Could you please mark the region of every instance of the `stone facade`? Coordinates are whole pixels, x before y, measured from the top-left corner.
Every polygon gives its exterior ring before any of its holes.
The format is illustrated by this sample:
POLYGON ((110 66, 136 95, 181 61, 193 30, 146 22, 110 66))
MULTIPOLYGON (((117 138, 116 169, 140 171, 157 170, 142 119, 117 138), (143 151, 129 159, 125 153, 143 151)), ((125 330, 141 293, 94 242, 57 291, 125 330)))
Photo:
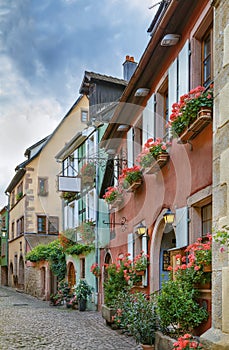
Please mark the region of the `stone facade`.
MULTIPOLYGON (((228 83, 229 70, 229 4, 227 0, 217 0, 212 2, 215 11, 214 22, 214 90, 215 94, 214 113, 213 148, 213 227, 218 230, 224 225, 229 225, 229 165, 228 161, 229 155, 229 120, 228 116, 229 104, 229 81, 228 83)), ((212 301, 212 328, 203 335, 201 340, 208 349, 229 349, 229 311, 228 307, 229 303, 229 255, 220 253, 219 244, 213 244, 213 282, 212 286, 213 290, 212 301)))

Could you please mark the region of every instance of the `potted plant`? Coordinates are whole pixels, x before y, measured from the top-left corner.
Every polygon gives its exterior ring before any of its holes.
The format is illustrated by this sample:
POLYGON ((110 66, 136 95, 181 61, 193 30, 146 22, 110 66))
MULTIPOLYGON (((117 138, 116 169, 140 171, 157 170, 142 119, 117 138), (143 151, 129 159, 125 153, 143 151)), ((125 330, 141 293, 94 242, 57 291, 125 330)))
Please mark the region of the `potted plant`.
POLYGON ((129 168, 125 168, 122 173, 119 177, 119 180, 124 189, 125 189, 129 192, 131 192, 137 189, 142 183, 143 175, 142 177, 142 172, 140 167, 135 165, 134 167, 129 168))
POLYGON ((101 276, 101 270, 99 265, 97 264, 99 263, 95 263, 91 265, 90 272, 92 272, 93 275, 98 278, 99 277, 101 276))
POLYGON ((170 145, 170 143, 168 142, 164 142, 162 139, 158 138, 155 140, 151 138, 147 140, 147 141, 144 145, 142 151, 138 156, 136 160, 141 166, 141 167, 145 169, 149 168, 146 172, 147 174, 155 172, 156 167, 157 168, 161 168, 165 165, 169 158, 168 149, 170 145))
POLYGON ((86 309, 86 305, 88 297, 92 294, 92 287, 88 285, 86 281, 81 279, 75 288, 75 289, 74 293, 78 301, 78 305, 79 311, 85 311, 86 309))
POLYGON ((153 295, 148 296, 143 293, 138 292, 136 293, 123 293, 118 295, 116 306, 117 310, 114 316, 114 321, 117 326, 126 330, 128 334, 133 336, 138 344, 141 344, 142 349, 147 349, 151 350, 154 349, 155 336, 156 326, 156 317, 154 297, 153 295))
POLYGON ((212 119, 211 112, 213 105, 213 91, 212 86, 209 90, 201 86, 199 86, 194 89, 190 90, 188 94, 181 96, 179 102, 172 105, 172 112, 170 116, 170 120, 169 124, 171 127, 172 133, 174 137, 180 136, 181 141, 186 141, 189 139, 191 139, 209 123, 212 119), (204 112, 200 111, 203 107, 204 112), (193 124, 196 120, 196 125, 193 124), (184 134, 181 138, 181 136, 184 132, 184 134), (185 133, 185 131, 189 131, 185 133))

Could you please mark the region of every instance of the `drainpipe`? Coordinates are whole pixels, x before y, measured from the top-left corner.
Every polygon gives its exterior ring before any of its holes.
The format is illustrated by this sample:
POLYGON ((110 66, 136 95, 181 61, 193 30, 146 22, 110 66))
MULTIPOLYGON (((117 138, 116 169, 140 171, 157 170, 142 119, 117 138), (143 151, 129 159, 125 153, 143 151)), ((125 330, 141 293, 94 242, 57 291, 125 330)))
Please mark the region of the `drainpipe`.
MULTIPOLYGON (((96 221, 95 232, 95 261, 98 265, 99 263, 99 249, 98 245, 99 237, 99 232, 98 228, 99 222, 99 161, 97 161, 96 164, 96 171, 95 190, 96 197, 95 204, 95 211, 96 215, 95 217, 96 221)), ((98 154, 98 158, 99 156, 99 131, 96 127, 95 131, 96 147, 95 154, 98 154)), ((95 295, 95 299, 96 297, 95 303, 98 310, 98 292, 99 288, 98 283, 98 278, 96 278, 95 295)))

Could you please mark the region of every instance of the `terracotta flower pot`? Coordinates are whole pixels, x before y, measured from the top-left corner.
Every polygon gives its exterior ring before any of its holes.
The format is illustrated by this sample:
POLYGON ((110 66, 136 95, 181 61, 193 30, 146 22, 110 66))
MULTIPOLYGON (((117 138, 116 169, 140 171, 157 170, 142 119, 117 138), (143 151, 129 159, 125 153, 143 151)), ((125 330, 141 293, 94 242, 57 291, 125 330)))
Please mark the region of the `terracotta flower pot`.
POLYGON ((156 346, 152 345, 141 344, 143 350, 153 350, 156 348, 154 347, 156 346))

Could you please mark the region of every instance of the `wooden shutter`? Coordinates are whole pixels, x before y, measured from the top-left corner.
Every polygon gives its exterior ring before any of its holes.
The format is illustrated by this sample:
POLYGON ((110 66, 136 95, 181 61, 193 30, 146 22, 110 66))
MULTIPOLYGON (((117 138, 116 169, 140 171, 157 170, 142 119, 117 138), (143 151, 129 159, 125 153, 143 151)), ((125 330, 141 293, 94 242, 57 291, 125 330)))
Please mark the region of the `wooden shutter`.
POLYGON ((176 247, 179 248, 183 247, 188 245, 188 207, 184 207, 182 208, 176 209, 176 227, 175 231, 176 235, 176 247))
POLYGON ((132 127, 127 133, 127 149, 128 163, 128 167, 132 167, 134 163, 134 137, 133 139, 134 134, 134 130, 132 127))
POLYGON ((177 58, 172 64, 169 69, 168 74, 169 79, 168 80, 168 99, 169 111, 169 115, 171 114, 171 110, 172 106, 173 103, 177 102, 177 58))
POLYGON ((132 233, 128 234, 128 253, 130 254, 129 259, 132 260, 133 260, 134 254, 134 235, 135 234, 132 233))
POLYGON ((189 91, 189 40, 187 40, 184 46, 180 52, 178 58, 179 63, 178 64, 179 68, 178 73, 178 97, 179 97, 185 94, 189 91))
POLYGON ((48 233, 58 233, 59 229, 59 218, 55 216, 50 216, 48 219, 48 233))
POLYGON ((142 134, 143 146, 149 138, 153 138, 155 136, 155 132, 154 127, 155 123, 154 118, 155 118, 154 105, 155 94, 153 94, 149 100, 148 99, 147 105, 143 112, 143 132, 142 134))

